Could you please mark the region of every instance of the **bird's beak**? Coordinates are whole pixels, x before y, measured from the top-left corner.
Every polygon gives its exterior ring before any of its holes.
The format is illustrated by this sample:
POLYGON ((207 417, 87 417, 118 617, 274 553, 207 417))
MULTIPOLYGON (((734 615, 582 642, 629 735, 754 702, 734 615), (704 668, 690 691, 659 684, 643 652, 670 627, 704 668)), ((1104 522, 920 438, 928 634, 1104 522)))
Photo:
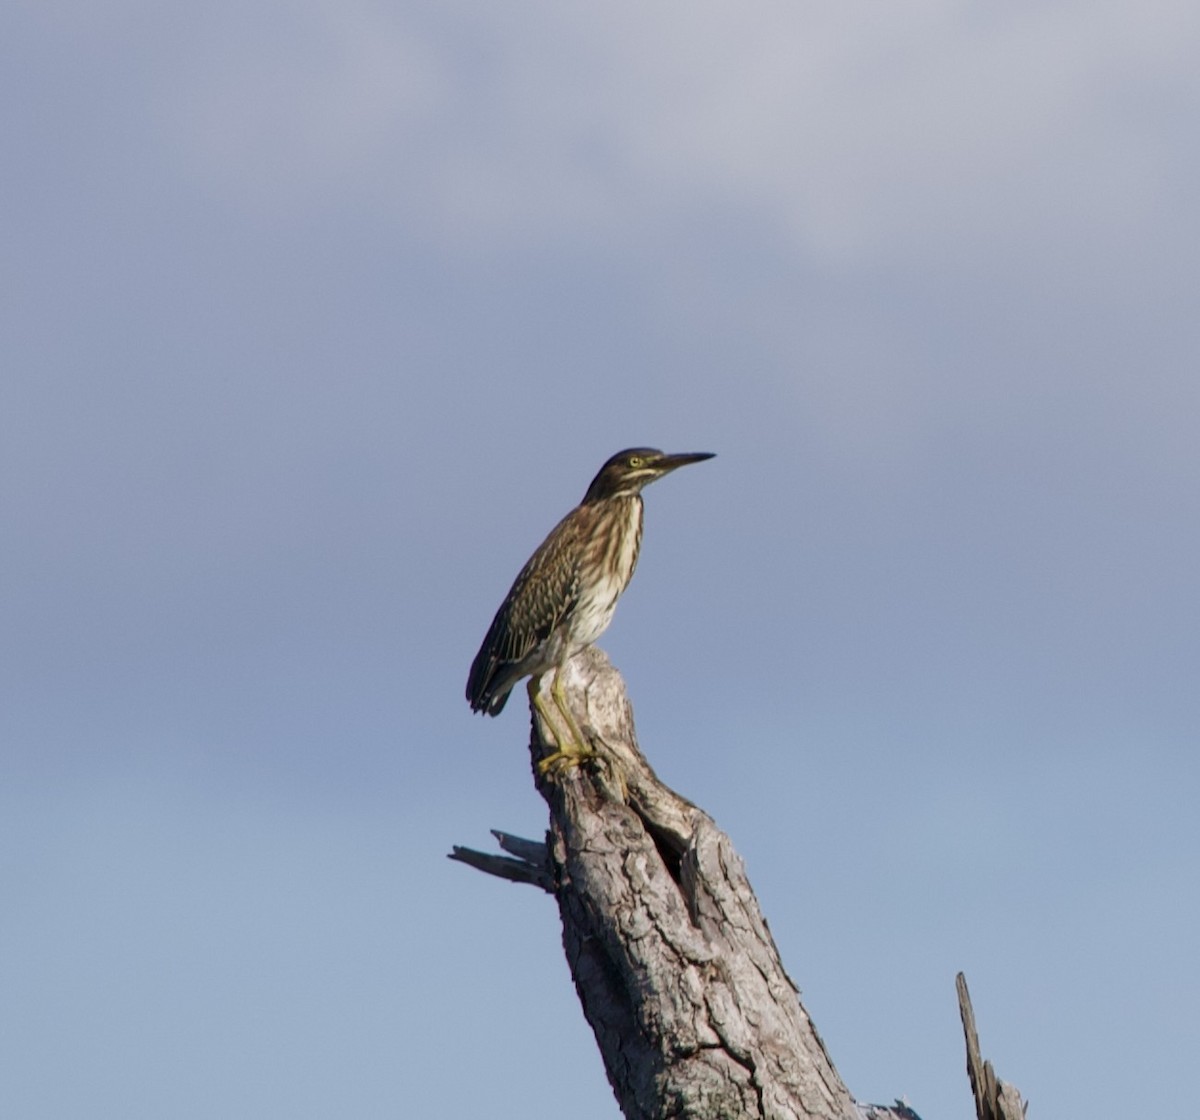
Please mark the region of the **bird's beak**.
POLYGON ((702 453, 681 453, 665 455, 654 465, 659 475, 664 475, 680 467, 715 457, 715 453, 700 452, 702 453))

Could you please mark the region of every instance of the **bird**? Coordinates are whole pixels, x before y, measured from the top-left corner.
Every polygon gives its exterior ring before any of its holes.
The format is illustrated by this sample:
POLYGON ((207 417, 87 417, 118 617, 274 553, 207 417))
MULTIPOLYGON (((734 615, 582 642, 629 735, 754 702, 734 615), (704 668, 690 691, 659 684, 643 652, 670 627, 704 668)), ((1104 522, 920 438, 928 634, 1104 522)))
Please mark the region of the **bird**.
POLYGON ((530 700, 555 737, 557 750, 538 764, 542 773, 577 763, 591 753, 566 701, 561 670, 573 656, 597 640, 610 624, 618 599, 631 580, 638 560, 642 536, 644 487, 680 467, 715 457, 709 452, 667 454, 654 448, 626 448, 609 458, 592 480, 581 502, 556 525, 520 571, 497 612, 473 662, 465 691, 472 711, 496 716, 503 710, 513 686, 528 675, 530 700), (553 719, 538 688, 542 676, 555 669, 552 697, 566 727, 553 719))

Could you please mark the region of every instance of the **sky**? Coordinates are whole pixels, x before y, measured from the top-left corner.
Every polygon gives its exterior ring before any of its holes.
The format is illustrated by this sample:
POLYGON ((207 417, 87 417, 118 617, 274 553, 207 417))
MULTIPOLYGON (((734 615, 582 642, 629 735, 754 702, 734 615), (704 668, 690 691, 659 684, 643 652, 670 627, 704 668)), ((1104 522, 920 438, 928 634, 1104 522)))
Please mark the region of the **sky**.
POLYGON ((542 2, 12 0, 0 21, 0 885, 0 1114, 15 1120, 383 1117, 610 1118, 619 1115, 569 980, 553 900, 446 860, 452 844, 489 848, 491 828, 538 838, 547 818, 530 778, 522 704, 493 721, 471 716, 462 694, 471 659, 514 574, 611 452, 636 444, 718 455, 649 489, 642 562, 601 644, 626 679, 643 749, 662 778, 711 814, 741 852, 788 969, 851 1092, 864 1101, 904 1098, 927 1120, 972 1115, 953 977, 966 970, 985 1055, 1030 1100, 1030 1117, 1090 1117, 1097 1080, 1112 1115, 1164 1114, 1192 1091, 1200 981, 1199 595, 1200 8, 1188 1, 882 4, 542 2))

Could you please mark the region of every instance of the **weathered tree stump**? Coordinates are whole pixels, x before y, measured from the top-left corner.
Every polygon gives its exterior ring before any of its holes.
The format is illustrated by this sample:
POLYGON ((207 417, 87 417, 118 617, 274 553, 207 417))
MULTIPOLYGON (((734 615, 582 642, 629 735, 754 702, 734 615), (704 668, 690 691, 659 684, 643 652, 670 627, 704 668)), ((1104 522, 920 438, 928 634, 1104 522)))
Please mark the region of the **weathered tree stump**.
POLYGON ((965 1039, 968 1074, 976 1106, 977 1120, 1024 1120, 1027 1107, 1016 1088, 997 1077, 991 1064, 982 1058, 971 1001, 964 974, 960 972, 956 978, 956 986, 965 1039))
POLYGON ((596 755, 581 765, 543 777, 535 764, 554 750, 552 735, 534 714, 530 747, 535 783, 550 808, 550 827, 545 844, 494 833, 508 857, 456 847, 451 857, 506 879, 542 887, 558 901, 567 958, 586 1018, 594 1032, 611 1085, 626 1120, 920 1120, 906 1105, 874 1106, 855 1102, 834 1067, 783 966, 740 859, 728 838, 702 810, 661 783, 639 749, 623 680, 600 650, 591 646, 567 664, 564 681, 569 704, 596 755))

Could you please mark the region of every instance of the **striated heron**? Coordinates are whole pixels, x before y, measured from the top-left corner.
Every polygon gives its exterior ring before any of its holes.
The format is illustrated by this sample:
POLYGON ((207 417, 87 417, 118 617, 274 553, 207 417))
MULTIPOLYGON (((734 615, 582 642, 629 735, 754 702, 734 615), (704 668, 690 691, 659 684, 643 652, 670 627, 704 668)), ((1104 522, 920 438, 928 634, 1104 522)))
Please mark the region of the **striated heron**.
POLYGON ((581 503, 559 522, 521 570, 495 616, 472 665, 465 693, 472 710, 498 715, 517 681, 530 675, 529 697, 555 738, 558 750, 539 764, 542 772, 577 761, 590 753, 565 698, 561 670, 572 656, 596 640, 609 625, 619 597, 631 580, 638 558, 643 526, 642 488, 677 468, 714 457, 711 453, 666 454, 656 449, 634 448, 612 455, 592 481, 581 503), (557 670, 551 692, 566 729, 551 717, 537 686, 542 674, 557 670))

